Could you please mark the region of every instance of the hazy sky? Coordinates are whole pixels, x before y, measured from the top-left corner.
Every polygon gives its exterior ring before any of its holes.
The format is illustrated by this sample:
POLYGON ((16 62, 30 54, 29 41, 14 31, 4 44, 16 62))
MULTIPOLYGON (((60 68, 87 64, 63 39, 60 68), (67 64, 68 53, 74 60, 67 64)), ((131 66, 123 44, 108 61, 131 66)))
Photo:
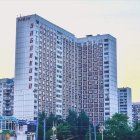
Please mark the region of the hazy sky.
POLYGON ((15 50, 15 37, 16 21, 16 17, 20 15, 28 15, 36 13, 37 14, 52 22, 76 35, 78 37, 82 37, 88 34, 94 34, 92 35, 100 34, 104 34, 108 33, 116 37, 117 41, 118 79, 118 87, 124 87, 128 86, 132 88, 133 101, 140 101, 140 0, 0 0, 0 78, 10 77, 14 77, 15 50))

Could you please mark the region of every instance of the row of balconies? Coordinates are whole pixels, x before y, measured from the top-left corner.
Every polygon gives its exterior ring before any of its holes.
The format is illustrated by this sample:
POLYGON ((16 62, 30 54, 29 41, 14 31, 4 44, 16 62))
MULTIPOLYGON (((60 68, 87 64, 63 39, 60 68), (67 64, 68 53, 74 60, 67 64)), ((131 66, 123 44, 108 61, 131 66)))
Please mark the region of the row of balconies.
POLYGON ((13 110, 10 106, 9 108, 5 108, 2 110, 8 111, 12 111, 13 110))
POLYGON ((11 100, 13 98, 9 97, 3 97, 3 100, 8 101, 6 100, 11 100))

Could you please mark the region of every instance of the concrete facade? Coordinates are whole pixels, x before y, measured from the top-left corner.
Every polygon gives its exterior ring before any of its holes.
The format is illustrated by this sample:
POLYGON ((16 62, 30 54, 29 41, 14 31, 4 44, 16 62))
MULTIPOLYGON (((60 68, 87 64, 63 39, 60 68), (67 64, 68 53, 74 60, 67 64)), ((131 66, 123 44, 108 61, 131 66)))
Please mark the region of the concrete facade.
POLYGON ((119 104, 119 113, 126 114, 128 117, 130 122, 132 123, 132 97, 131 88, 127 87, 126 88, 122 87, 124 88, 118 88, 118 92, 119 104))
POLYGON ((139 122, 140 122, 140 102, 136 102, 132 104, 132 120, 133 124, 135 124, 139 122))
POLYGON ((62 116, 64 119, 68 114, 68 110, 73 110, 77 112, 84 110, 89 116, 91 121, 98 123, 103 123, 105 119, 111 117, 114 113, 118 112, 117 80, 116 39, 112 36, 108 34, 104 35, 100 35, 94 36, 89 35, 84 38, 77 38, 71 33, 59 27, 37 15, 29 15, 31 16, 19 17, 17 18, 16 43, 16 54, 15 77, 15 93, 14 108, 15 106, 14 114, 17 118, 24 119, 32 120, 36 118, 38 112, 45 112, 47 116, 51 113, 62 116))
POLYGON ((13 114, 13 108, 14 104, 13 106, 14 100, 14 81, 15 80, 6 78, 4 79, 0 79, 0 115, 8 116, 12 116, 13 114))

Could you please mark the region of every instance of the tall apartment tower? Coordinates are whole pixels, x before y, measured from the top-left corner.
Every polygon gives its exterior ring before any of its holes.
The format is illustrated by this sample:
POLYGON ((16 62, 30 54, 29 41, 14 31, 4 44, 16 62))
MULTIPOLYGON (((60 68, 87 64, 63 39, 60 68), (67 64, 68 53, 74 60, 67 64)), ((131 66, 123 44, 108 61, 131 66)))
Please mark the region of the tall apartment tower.
POLYGON ((12 116, 13 114, 13 110, 14 94, 14 81, 15 80, 6 78, 4 79, 0 79, 0 115, 5 116, 12 116))
POLYGON ((98 123, 101 122, 110 117, 116 112, 118 112, 117 80, 116 47, 116 39, 110 35, 106 34, 107 35, 88 36, 84 38, 77 38, 71 33, 53 24, 37 15, 29 15, 31 16, 19 17, 17 18, 16 43, 16 57, 15 80, 15 93, 14 108, 15 106, 14 114, 17 118, 26 119, 34 119, 37 115, 38 111, 41 112, 45 112, 47 116, 51 113, 62 116, 64 119, 68 114, 69 110, 73 110, 77 112, 84 110, 89 116, 91 121, 98 123))
POLYGON ((130 122, 132 123, 132 99, 131 88, 127 87, 126 88, 122 87, 124 88, 118 88, 118 100, 119 98, 118 102, 119 100, 118 106, 119 104, 119 113, 124 114, 128 116, 130 122))
POLYGON ((140 102, 136 102, 132 104, 132 120, 133 124, 135 124, 139 122, 140 124, 140 102))
POLYGON ((118 112, 118 108, 117 87, 117 74, 116 53, 116 39, 110 35, 100 35, 94 36, 88 35, 87 37, 78 39, 78 53, 79 51, 78 57, 79 57, 78 61, 79 73, 78 71, 79 83, 79 100, 81 107, 84 111, 88 113, 90 120, 94 122, 95 123, 103 122, 107 119, 111 117, 114 113, 118 112))
POLYGON ((73 67, 76 55, 74 55, 75 51, 75 39, 74 35, 55 25, 37 15, 30 15, 32 16, 18 17, 16 23, 17 23, 16 28, 16 57, 15 80, 15 89, 14 114, 17 118, 26 119, 33 119, 37 116, 38 108, 40 112, 46 112, 46 115, 49 115, 51 113, 62 116, 62 100, 64 100, 63 105, 63 111, 67 105, 67 107, 74 106, 75 101, 75 97, 73 97, 75 92, 75 84, 69 80, 75 77, 75 67, 73 67), (61 97, 66 96, 65 92, 69 92, 68 97, 70 104, 66 103, 66 99, 61 97), (73 95, 71 94, 73 90, 73 95))

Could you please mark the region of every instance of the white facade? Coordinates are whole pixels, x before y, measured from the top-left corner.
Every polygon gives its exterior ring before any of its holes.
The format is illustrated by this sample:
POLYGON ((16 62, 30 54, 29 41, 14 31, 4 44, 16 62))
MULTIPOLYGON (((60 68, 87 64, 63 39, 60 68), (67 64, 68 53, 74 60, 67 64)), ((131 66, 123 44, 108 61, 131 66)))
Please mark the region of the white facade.
POLYGON ((31 132, 28 132, 27 134, 28 128, 27 130, 27 125, 23 125, 19 127, 17 124, 16 132, 16 136, 17 134, 16 139, 17 140, 29 140, 27 139, 31 140, 35 140, 35 133, 31 132))
POLYGON ((37 117, 38 110, 41 112, 45 112, 47 116, 51 113, 62 116, 66 118, 69 110, 74 110, 79 113, 82 109, 89 115, 91 121, 99 123, 110 117, 115 113, 118 112, 117 80, 117 73, 116 50, 116 39, 110 35, 106 34, 107 35, 88 36, 84 38, 76 38, 74 35, 55 25, 37 15, 31 15, 17 18, 16 45, 16 56, 15 79, 15 87, 14 114, 17 118, 21 119, 25 119, 32 120, 37 117))
POLYGON ((127 115, 129 119, 130 123, 132 123, 132 97, 131 88, 127 87, 125 88, 118 88, 118 92, 119 104, 119 113, 121 113, 127 115))
POLYGON ((74 35, 53 24, 46 20, 36 15, 21 17, 17 18, 16 37, 16 54, 15 77, 15 89, 14 112, 14 116, 20 119, 25 119, 32 120, 37 116, 38 108, 40 112, 45 112, 48 116, 51 112, 57 115, 62 115, 62 93, 63 88, 62 84, 63 76, 63 38, 69 39, 74 38, 74 35))
POLYGON ((35 42, 32 42, 32 38, 30 36, 30 32, 32 31, 34 19, 26 17, 25 21, 21 21, 20 23, 19 19, 17 19, 16 30, 16 52, 15 71, 15 83, 14 98, 15 96, 14 103, 14 116, 18 117, 18 119, 27 119, 32 120, 34 117, 35 112, 34 105, 35 105, 34 101, 37 100, 34 95, 32 87, 35 83, 35 78, 37 77, 35 74, 35 56, 34 57, 30 56, 30 50, 32 53, 33 51, 36 56, 39 55, 35 53, 35 52, 37 48, 35 48, 35 42), (32 47, 33 45, 34 47, 34 48, 32 47), (32 82, 29 81, 32 80, 32 82))

